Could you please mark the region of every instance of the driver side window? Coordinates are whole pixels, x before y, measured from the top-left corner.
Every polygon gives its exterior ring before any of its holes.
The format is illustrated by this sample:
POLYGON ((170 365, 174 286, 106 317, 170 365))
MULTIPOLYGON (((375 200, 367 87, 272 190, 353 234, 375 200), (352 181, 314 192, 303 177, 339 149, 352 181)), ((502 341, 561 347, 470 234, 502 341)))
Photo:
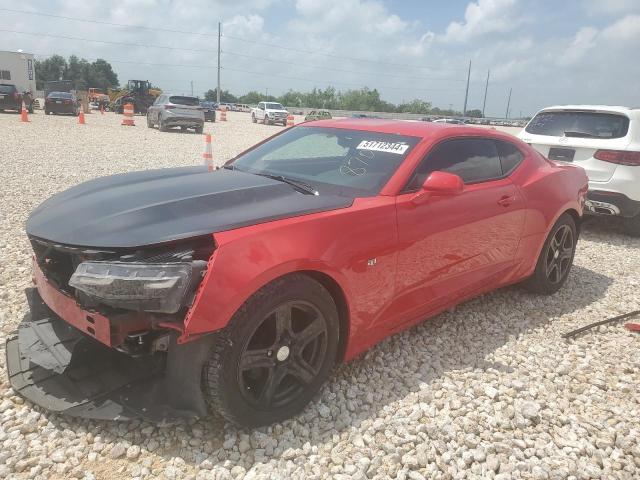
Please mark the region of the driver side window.
POLYGON ((433 171, 443 171, 455 174, 461 177, 465 184, 470 184, 493 180, 502 177, 502 170, 499 156, 495 144, 492 140, 480 138, 464 138, 446 141, 438 145, 423 159, 406 187, 405 192, 418 190, 433 171))

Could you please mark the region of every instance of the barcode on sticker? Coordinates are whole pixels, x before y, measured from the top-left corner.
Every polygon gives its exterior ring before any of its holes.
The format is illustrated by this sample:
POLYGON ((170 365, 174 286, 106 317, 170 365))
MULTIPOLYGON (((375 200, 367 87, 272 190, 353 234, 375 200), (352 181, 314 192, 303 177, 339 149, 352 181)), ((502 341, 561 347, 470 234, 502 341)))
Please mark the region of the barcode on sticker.
POLYGON ((409 145, 403 143, 399 143, 376 141, 370 141, 364 140, 355 148, 363 150, 369 150, 398 154, 403 155, 409 147, 409 145))

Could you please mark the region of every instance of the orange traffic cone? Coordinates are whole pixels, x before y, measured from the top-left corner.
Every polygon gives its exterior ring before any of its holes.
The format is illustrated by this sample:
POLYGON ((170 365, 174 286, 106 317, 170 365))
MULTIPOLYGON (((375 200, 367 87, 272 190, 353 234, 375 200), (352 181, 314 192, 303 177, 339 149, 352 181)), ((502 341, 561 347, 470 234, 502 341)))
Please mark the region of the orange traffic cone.
POLYGON ((227 107, 225 106, 224 106, 220 108, 220 121, 227 121, 226 115, 227 111, 227 107))
POLYGON ((293 115, 289 113, 287 117, 287 124, 286 122, 287 127, 291 127, 294 126, 294 117, 293 115))
POLYGON ((203 159, 208 171, 214 171, 213 164, 212 148, 211 139, 211 134, 205 134, 205 147, 202 156, 203 159))
POLYGON ((131 126, 135 126, 134 119, 134 105, 130 103, 128 103, 124 105, 123 110, 123 115, 124 117, 122 121, 121 125, 131 126))
POLYGON ((24 101, 22 101, 21 113, 21 117, 20 121, 23 122, 29 122, 27 109, 24 101))
POLYGON ((83 105, 80 105, 80 109, 78 117, 78 124, 83 125, 85 125, 85 117, 84 112, 83 105))

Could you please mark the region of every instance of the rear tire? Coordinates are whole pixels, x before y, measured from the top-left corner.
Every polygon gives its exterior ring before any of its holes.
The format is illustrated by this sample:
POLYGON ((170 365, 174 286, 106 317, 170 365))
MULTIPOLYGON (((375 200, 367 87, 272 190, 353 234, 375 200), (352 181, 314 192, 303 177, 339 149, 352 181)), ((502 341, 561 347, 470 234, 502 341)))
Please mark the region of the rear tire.
POLYGON ((240 426, 252 428, 284 420, 297 414, 308 404, 324 383, 337 357, 339 334, 339 322, 337 309, 332 297, 323 286, 306 275, 294 274, 276 280, 257 291, 236 313, 226 328, 218 333, 209 358, 202 369, 203 389, 212 412, 218 412, 226 419, 240 426))
POLYGON ((253 123, 257 123, 257 120, 254 114, 252 114, 252 121, 253 123))
POLYGON ((532 292, 546 295, 550 295, 557 292, 565 283, 573 263, 578 236, 575 222, 571 214, 565 213, 557 220, 544 244, 537 262, 534 273, 524 284, 525 288, 532 292))
POLYGON ((198 126, 200 127, 195 127, 195 133, 198 134, 202 134, 203 132, 203 128, 205 127, 201 126, 198 126))
POLYGON ((149 128, 153 128, 154 126, 154 124, 150 117, 151 116, 147 114, 146 121, 147 119, 147 127, 149 128))
POLYGON ((633 237, 640 237, 640 214, 633 217, 623 219, 623 227, 626 234, 633 237))

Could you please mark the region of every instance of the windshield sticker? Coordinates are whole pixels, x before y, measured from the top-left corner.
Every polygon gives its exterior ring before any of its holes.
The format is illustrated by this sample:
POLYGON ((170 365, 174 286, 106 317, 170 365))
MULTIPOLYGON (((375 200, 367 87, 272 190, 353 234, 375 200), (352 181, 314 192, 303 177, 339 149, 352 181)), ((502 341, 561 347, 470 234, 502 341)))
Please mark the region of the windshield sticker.
POLYGON ((403 155, 409 147, 409 145, 402 143, 397 143, 377 141, 372 141, 363 140, 355 149, 362 150, 368 150, 391 153, 403 155))

